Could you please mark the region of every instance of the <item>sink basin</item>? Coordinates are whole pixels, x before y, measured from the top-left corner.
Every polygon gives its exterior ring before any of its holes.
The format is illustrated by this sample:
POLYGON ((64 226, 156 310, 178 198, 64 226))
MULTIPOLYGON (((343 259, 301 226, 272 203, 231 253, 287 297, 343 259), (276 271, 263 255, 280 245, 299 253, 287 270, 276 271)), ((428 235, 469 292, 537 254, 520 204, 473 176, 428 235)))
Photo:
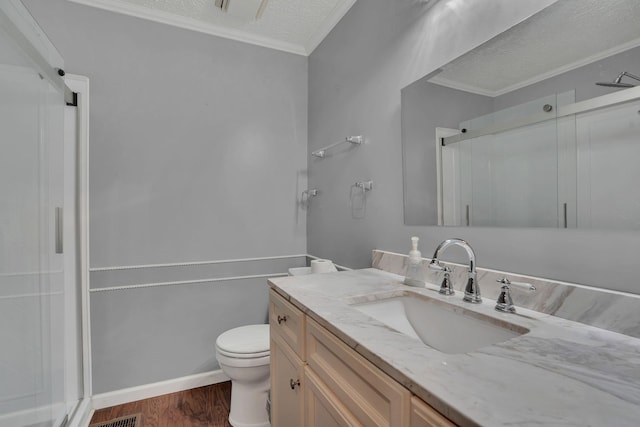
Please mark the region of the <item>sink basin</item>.
POLYGON ((351 304, 353 308, 406 335, 421 341, 425 344, 439 351, 450 354, 465 353, 490 345, 500 343, 529 332, 526 328, 498 319, 419 294, 404 292, 389 297, 369 302, 358 302, 351 304))

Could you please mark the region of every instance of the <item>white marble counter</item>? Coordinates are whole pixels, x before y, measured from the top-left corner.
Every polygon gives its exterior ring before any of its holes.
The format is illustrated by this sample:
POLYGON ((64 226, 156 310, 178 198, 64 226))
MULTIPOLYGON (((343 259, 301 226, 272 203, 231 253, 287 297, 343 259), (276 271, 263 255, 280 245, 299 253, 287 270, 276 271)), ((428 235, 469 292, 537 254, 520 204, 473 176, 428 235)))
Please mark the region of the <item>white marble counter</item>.
MULTIPOLYGON (((449 297, 439 295, 435 284, 419 289, 402 285, 402 276, 375 269, 366 269, 326 274, 271 279, 270 284, 275 290, 366 358, 454 422, 461 425, 507 426, 640 426, 640 339, 521 308, 514 315, 494 311, 494 302, 487 299, 480 306, 462 302, 460 294, 449 297), (527 334, 465 354, 444 354, 390 328, 349 306, 355 299, 372 298, 401 290, 417 292, 530 329, 527 334)), ((448 325, 435 325, 444 329, 448 325)))

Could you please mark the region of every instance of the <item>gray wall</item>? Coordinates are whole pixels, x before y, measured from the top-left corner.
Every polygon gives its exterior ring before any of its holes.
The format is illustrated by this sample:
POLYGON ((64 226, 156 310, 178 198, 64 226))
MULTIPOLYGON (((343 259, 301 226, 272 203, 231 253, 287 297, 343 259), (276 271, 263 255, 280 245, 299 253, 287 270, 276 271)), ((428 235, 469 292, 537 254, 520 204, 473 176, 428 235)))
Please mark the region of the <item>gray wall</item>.
POLYGON ((429 257, 439 242, 450 237, 466 238, 476 250, 479 266, 500 269, 567 281, 640 293, 636 275, 637 255, 640 251, 640 233, 539 229, 453 228, 445 227, 410 227, 403 224, 400 92, 403 87, 516 23, 552 1, 496 0, 477 2, 458 2, 458 9, 447 1, 434 2, 368 0, 358 2, 309 58, 309 150, 316 149, 344 134, 364 134, 368 140, 367 145, 330 159, 309 159, 309 185, 323 191, 310 211, 308 221, 308 252, 317 256, 331 258, 343 265, 357 268, 370 266, 370 251, 375 248, 405 253, 410 249, 409 236, 421 236, 420 248, 429 257), (355 219, 350 215, 348 198, 344 196, 352 183, 365 178, 374 180, 376 188, 368 194, 368 210, 365 218, 355 219))
MULTIPOLYGON (((306 254, 306 212, 298 207, 297 198, 306 185, 307 117, 307 58, 227 40, 58 0, 26 0, 28 8, 62 54, 67 72, 88 76, 91 82, 90 177, 91 268, 306 254)), ((213 344, 218 334, 233 326, 266 321, 267 297, 265 278, 126 290, 94 291, 103 287, 284 272, 288 267, 304 265, 304 256, 283 261, 231 263, 205 272, 196 267, 170 268, 157 271, 125 270, 111 276, 96 272, 92 274, 91 310, 94 394, 217 369, 213 344)))

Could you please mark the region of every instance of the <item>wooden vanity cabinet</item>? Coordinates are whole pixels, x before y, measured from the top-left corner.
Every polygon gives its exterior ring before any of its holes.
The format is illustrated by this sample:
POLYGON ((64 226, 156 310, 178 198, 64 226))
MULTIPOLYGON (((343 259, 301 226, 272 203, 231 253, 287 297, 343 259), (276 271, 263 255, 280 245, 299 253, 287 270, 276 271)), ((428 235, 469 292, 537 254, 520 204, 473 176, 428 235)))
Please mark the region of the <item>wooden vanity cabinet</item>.
POLYGON ((303 426, 304 406, 303 396, 305 385, 304 371, 305 359, 305 326, 306 318, 303 313, 272 290, 270 290, 269 316, 270 322, 270 355, 271 393, 271 426, 294 427, 303 426))
POLYGON ((362 425, 380 427, 387 426, 408 427, 411 393, 372 364, 312 319, 307 319, 307 362, 309 370, 315 372, 331 392, 337 402, 341 403, 348 413, 362 425))
POLYGON ((305 354, 305 326, 306 316, 302 312, 271 289, 270 292, 270 307, 269 311, 270 325, 270 331, 278 334, 282 339, 302 361, 306 361, 305 354))
POLYGON ((357 426, 376 427, 451 427, 452 423, 420 399, 414 396, 406 389, 319 324, 304 314, 274 291, 270 290, 271 370, 271 414, 273 427, 353 427, 357 426))
POLYGON ((305 398, 304 402, 305 406, 305 427, 345 427, 360 426, 363 425, 357 421, 341 403, 322 380, 307 366, 305 369, 305 398))
POLYGON ((288 346, 277 333, 272 333, 271 338, 271 417, 272 426, 303 426, 304 404, 303 395, 306 384, 304 376, 304 363, 288 346))
POLYGON ((454 424, 426 403, 416 396, 412 396, 411 403, 411 412, 410 427, 455 427, 455 424, 454 424))

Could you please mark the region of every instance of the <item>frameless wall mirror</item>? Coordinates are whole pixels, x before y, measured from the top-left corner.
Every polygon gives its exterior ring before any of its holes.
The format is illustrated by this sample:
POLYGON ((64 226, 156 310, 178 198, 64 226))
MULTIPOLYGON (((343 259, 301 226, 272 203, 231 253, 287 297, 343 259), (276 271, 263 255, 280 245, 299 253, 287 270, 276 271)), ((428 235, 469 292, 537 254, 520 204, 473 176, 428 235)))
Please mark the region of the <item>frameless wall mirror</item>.
POLYGON ((559 0, 538 13, 402 90, 402 131, 405 225, 640 229, 640 2, 636 0, 559 0))

